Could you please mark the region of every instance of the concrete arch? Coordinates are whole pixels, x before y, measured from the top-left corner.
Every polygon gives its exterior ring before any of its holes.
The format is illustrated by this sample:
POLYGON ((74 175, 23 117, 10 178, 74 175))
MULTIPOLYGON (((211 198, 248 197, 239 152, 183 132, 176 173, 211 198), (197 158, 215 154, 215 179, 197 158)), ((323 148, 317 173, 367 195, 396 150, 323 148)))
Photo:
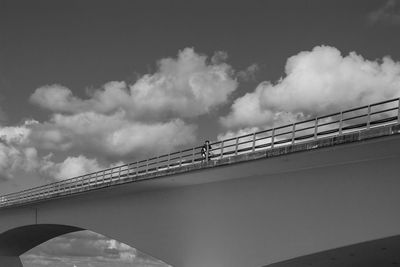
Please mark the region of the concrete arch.
POLYGON ((33 225, 28 225, 11 229, 0 234, 0 256, 19 256, 24 253, 33 248, 49 240, 58 236, 77 231, 85 230, 80 228, 72 226, 51 224, 35 224, 33 225))
POLYGON ((31 249, 55 237, 72 232, 83 230, 83 229, 71 226, 50 224, 35 224, 33 225, 28 225, 14 228, 6 231, 0 234, 0 260, 1 266, 16 267, 22 267, 22 264, 19 258, 19 256, 31 249))

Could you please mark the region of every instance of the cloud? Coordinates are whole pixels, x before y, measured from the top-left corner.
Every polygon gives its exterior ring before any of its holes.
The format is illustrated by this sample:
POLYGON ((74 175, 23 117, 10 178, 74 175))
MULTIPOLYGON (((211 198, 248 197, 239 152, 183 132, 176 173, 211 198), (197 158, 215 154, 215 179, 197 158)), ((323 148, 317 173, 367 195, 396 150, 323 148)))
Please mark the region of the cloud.
POLYGON ((37 149, 38 145, 35 141, 34 137, 37 133, 34 128, 40 126, 40 123, 33 121, 26 121, 23 125, 17 126, 0 127, 0 177, 4 179, 11 179, 22 172, 33 174, 38 173, 42 174, 51 179, 66 179, 105 168, 99 164, 96 159, 90 159, 82 155, 74 157, 73 156, 67 157, 64 161, 57 163, 52 160, 52 154, 45 156, 40 156, 37 149))
POLYGON ((177 146, 193 142, 195 137, 195 126, 186 124, 178 119, 163 123, 159 122, 148 124, 128 121, 122 111, 112 115, 106 115, 94 113, 84 113, 69 115, 56 114, 50 121, 43 123, 29 121, 20 126, 0 127, 0 176, 4 179, 10 179, 20 172, 35 174, 40 174, 40 176, 58 180, 70 178, 93 172, 113 166, 123 164, 124 158, 132 158, 155 154, 161 154, 170 151, 177 146), (63 160, 56 162, 54 152, 66 152, 76 154, 76 156, 68 156, 63 160), (97 157, 87 157, 88 153, 97 157), (47 150, 51 153, 43 156, 47 150), (42 157, 37 151, 41 151, 42 157))
POLYGON ((168 152, 178 146, 188 144, 195 141, 195 133, 196 127, 193 125, 188 125, 183 121, 179 119, 175 119, 165 122, 152 122, 148 123, 133 121, 129 119, 124 111, 120 111, 110 115, 106 115, 92 112, 87 112, 69 115, 56 114, 47 122, 40 124, 34 125, 31 138, 38 147, 52 151, 73 151, 79 153, 86 153, 100 155, 114 161, 126 157, 134 157, 164 153, 168 152))
POLYGON ((106 83, 98 89, 87 91, 86 98, 80 98, 74 95, 71 89, 58 84, 42 86, 34 91, 30 98, 31 102, 52 112, 49 120, 31 126, 30 142, 39 149, 51 152, 65 152, 99 158, 103 161, 111 162, 166 153, 182 146, 194 143, 196 139, 196 125, 184 121, 205 114, 227 102, 229 95, 236 89, 238 84, 235 77, 234 70, 225 61, 228 57, 226 52, 217 52, 209 59, 204 55, 196 53, 193 48, 186 48, 178 52, 177 58, 164 58, 158 61, 156 72, 143 75, 132 85, 122 81, 114 81, 106 83))
POLYGON ((168 267, 168 265, 141 252, 125 244, 90 231, 82 231, 64 235, 50 240, 38 246, 21 256, 23 262, 30 266, 70 266, 77 263, 77 266, 136 266, 140 267, 151 266, 168 267))
POLYGON ((154 118, 194 117, 207 113, 212 109, 226 102, 230 94, 236 89, 238 84, 234 77, 231 66, 223 62, 227 57, 226 52, 218 52, 212 57, 211 62, 207 62, 207 56, 196 53, 193 48, 186 48, 178 53, 177 58, 164 58, 158 61, 156 73, 143 75, 134 83, 129 85, 124 82, 115 81, 107 83, 99 89, 90 92, 88 100, 75 97, 70 89, 58 84, 44 86, 36 89, 30 98, 31 102, 49 110, 56 112, 78 113, 90 111, 104 114, 114 112, 118 110, 124 110, 126 114, 139 120, 154 118))
POLYGON ((30 172, 36 169, 38 165, 37 154, 37 150, 33 147, 20 149, 14 146, 5 144, 0 142, 0 178, 5 179, 12 179, 17 171, 21 170, 25 172, 30 172))
POLYGON ((244 70, 238 71, 237 74, 236 74, 239 79, 243 81, 255 81, 256 79, 256 74, 259 70, 259 66, 258 65, 254 63, 249 66, 244 70))
POLYGON ((169 57, 158 60, 156 72, 140 76, 136 82, 129 84, 123 81, 111 81, 96 89, 86 91, 86 97, 82 98, 75 95, 71 89, 59 84, 46 85, 36 89, 30 97, 30 102, 51 112, 47 121, 28 121, 22 126, 13 126, 0 128, 0 137, 3 142, 1 149, 2 162, 0 166, 0 172, 6 177, 12 177, 18 170, 35 172, 47 177, 63 179, 94 171, 114 163, 162 154, 172 151, 179 147, 195 143, 197 125, 186 121, 210 112, 227 102, 229 96, 238 86, 234 70, 225 62, 228 56, 226 52, 217 52, 211 57, 197 53, 191 48, 185 48, 174 58, 169 57))
POLYGON ((286 76, 282 78, 274 84, 268 81, 261 82, 254 91, 235 100, 228 115, 219 119, 226 128, 235 129, 247 127, 258 127, 262 128, 284 124, 304 119, 386 99, 398 97, 400 93, 400 63, 393 61, 390 57, 385 57, 381 60, 370 61, 353 52, 343 57, 338 49, 328 46, 318 46, 310 51, 305 51, 291 57, 287 61, 285 69, 286 76))
POLYGON ((50 154, 42 159, 40 168, 40 172, 45 174, 55 179, 60 180, 66 179, 98 171, 105 168, 98 163, 96 159, 89 159, 82 155, 74 157, 68 157, 62 162, 58 163, 54 163, 51 159, 52 154, 50 154))
POLYGON ((31 131, 27 126, 35 122, 30 121, 26 121, 22 126, 0 127, 0 140, 1 140, 6 143, 11 144, 19 144, 26 143, 31 132, 31 131))
POLYGON ((4 127, 0 126, 0 178, 5 179, 10 179, 14 177, 15 173, 21 170, 27 172, 33 171, 37 168, 39 164, 38 153, 36 148, 28 146, 28 141, 31 130, 28 128, 31 123, 29 120, 24 125, 12 127, 4 127))
POLYGON ((398 1, 394 0, 388 0, 385 4, 378 9, 372 12, 368 15, 368 20, 372 23, 374 24, 379 23, 387 23, 391 24, 400 25, 400 6, 398 1))

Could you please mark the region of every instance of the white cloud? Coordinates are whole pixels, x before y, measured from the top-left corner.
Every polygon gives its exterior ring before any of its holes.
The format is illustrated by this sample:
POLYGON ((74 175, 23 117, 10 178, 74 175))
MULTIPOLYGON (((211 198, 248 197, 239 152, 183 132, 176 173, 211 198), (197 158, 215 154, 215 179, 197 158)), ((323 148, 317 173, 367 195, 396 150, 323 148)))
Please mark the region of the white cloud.
POLYGON ((0 177, 4 179, 9 179, 14 177, 15 173, 21 170, 27 172, 35 170, 39 164, 38 155, 37 149, 28 145, 28 141, 31 130, 28 128, 31 123, 30 120, 23 125, 19 126, 5 127, 0 126, 0 177))
POLYGON ((131 121, 127 119, 124 112, 121 111, 111 115, 107 115, 90 112, 68 115, 55 114, 50 121, 43 123, 26 123, 22 126, 8 127, 0 127, 0 177, 8 179, 13 177, 20 171, 33 175, 39 172, 41 176, 59 180, 70 178, 92 172, 122 163, 124 159, 132 160, 135 158, 165 153, 172 150, 178 146, 194 142, 195 138, 195 126, 185 124, 182 120, 177 119, 166 122, 143 123, 131 121), (52 157, 54 152, 78 154, 78 156, 68 156, 63 160, 55 162, 54 158, 60 159, 60 157, 52 157), (40 156, 37 149, 43 153, 47 151, 52 153, 46 156, 40 156), (96 158, 87 157, 96 154, 96 158))
POLYGON ((123 110, 130 116, 136 119, 159 118, 192 117, 207 113, 213 108, 226 102, 228 97, 237 87, 237 82, 233 77, 233 69, 223 61, 227 58, 226 52, 217 52, 212 58, 211 62, 207 62, 207 56, 198 54, 191 48, 186 48, 179 52, 177 58, 165 58, 158 61, 158 69, 156 73, 144 75, 133 84, 128 85, 124 82, 109 82, 99 89, 91 92, 88 99, 81 99, 74 96, 69 88, 56 84, 40 87, 31 95, 31 102, 50 110, 57 112, 79 113, 89 111, 100 113, 108 113, 123 110))
POLYGON ((311 51, 301 52, 287 60, 285 71, 286 75, 274 84, 268 81, 260 83, 254 91, 234 100, 230 114, 221 118, 221 123, 228 128, 238 128, 258 126, 264 128, 279 124, 283 124, 366 104, 400 96, 400 63, 393 61, 390 57, 385 57, 381 60, 371 61, 367 60, 353 52, 346 56, 342 56, 339 50, 333 47, 325 46, 317 46, 311 51))
POLYGON ((52 152, 60 151, 89 156, 94 156, 108 162, 144 157, 169 152, 180 146, 191 144, 195 141, 195 135, 196 125, 189 124, 182 119, 195 117, 209 112, 213 109, 227 102, 228 96, 238 87, 232 68, 224 62, 227 58, 227 52, 216 52, 212 58, 197 53, 191 48, 186 48, 179 52, 176 58, 165 58, 158 61, 157 69, 155 73, 143 75, 133 85, 115 81, 106 83, 100 89, 89 91, 85 100, 74 95, 70 89, 58 84, 39 87, 30 97, 31 102, 53 112, 49 120, 31 126, 30 142, 40 149, 52 152))
POLYGON ((9 144, 19 144, 26 143, 31 132, 29 126, 37 122, 34 121, 27 121, 21 126, 15 126, 1 127, 0 125, 0 140, 9 144))
POLYGON ((43 158, 40 168, 40 172, 45 174, 50 177, 57 180, 61 180, 75 177, 101 170, 105 168, 98 163, 96 159, 89 159, 82 155, 74 157, 68 157, 62 162, 58 163, 54 163, 51 159, 51 154, 48 156, 43 158))
POLYGON ((34 103, 38 105, 51 110, 69 112, 76 110, 80 110, 82 107, 82 101, 79 99, 73 96, 72 91, 68 88, 64 86, 58 84, 49 85, 43 86, 35 90, 35 92, 31 95, 30 100, 34 103))
POLYGON ((368 20, 372 23, 376 23, 380 22, 393 24, 398 25, 400 25, 400 6, 398 1, 394 0, 388 0, 383 6, 376 10, 372 12, 368 15, 368 20))
POLYGON ((7 179, 13 178, 16 172, 20 170, 27 172, 32 171, 36 169, 38 165, 37 151, 34 147, 22 148, 11 145, 5 144, 0 142, 0 178, 7 179))
MULTIPOLYGON (((258 127, 248 127, 250 128, 246 128, 240 129, 236 131, 227 131, 226 133, 220 134, 217 136, 217 140, 220 141, 227 139, 228 139, 239 136, 251 134, 256 132, 260 130, 258 127)), ((251 135, 246 141, 250 140, 252 139, 251 135)))
POLYGON ((99 89, 88 91, 85 99, 75 96, 69 88, 58 84, 42 86, 34 91, 30 98, 31 102, 50 111, 50 119, 44 122, 28 121, 22 126, 0 128, 0 138, 3 142, 0 153, 1 158, 0 171, 5 177, 11 177, 17 170, 39 172, 53 178, 62 179, 97 170, 103 166, 108 166, 113 163, 156 155, 172 151, 178 147, 194 143, 195 137, 196 125, 187 123, 182 119, 195 117, 207 113, 225 103, 229 95, 238 87, 233 70, 226 62, 227 52, 216 52, 210 59, 206 56, 195 52, 193 48, 186 48, 179 52, 176 58, 164 58, 158 61, 156 72, 141 76, 134 84, 115 81, 106 83, 99 89), (57 163, 50 157, 43 155, 56 153, 57 163))
POLYGON ((152 122, 148 123, 132 121, 126 115, 124 111, 120 111, 110 115, 107 115, 90 112, 69 115, 55 114, 50 121, 45 123, 36 125, 31 138, 37 145, 43 149, 56 150, 64 150, 94 154, 109 158, 113 160, 119 160, 124 157, 135 157, 154 154, 165 153, 173 149, 178 146, 189 144, 195 141, 195 131, 196 127, 193 125, 188 125, 180 119, 175 119, 165 122, 152 122))

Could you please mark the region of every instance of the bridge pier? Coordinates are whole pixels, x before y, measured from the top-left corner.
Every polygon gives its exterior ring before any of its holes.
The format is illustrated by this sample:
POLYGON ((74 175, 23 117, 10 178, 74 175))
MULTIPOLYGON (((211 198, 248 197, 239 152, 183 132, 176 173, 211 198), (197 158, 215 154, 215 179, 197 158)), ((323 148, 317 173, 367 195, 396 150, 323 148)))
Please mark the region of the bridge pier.
POLYGON ((15 267, 23 267, 23 265, 19 257, 17 256, 0 256, 0 266, 15 267))

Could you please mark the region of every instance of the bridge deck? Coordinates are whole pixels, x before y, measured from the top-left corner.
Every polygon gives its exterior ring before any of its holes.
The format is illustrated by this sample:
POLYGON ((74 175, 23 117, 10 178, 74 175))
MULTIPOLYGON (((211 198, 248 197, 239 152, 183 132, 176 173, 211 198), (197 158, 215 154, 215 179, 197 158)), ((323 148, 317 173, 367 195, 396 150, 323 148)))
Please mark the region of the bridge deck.
POLYGON ((122 184, 142 181, 184 172, 269 157, 279 156, 284 154, 337 145, 395 134, 399 133, 400 111, 400 98, 396 98, 315 118, 232 138, 211 143, 212 148, 204 160, 201 153, 201 146, 138 161, 88 174, 6 195, 0 196, 0 208, 24 205, 46 200, 74 195, 122 184))

